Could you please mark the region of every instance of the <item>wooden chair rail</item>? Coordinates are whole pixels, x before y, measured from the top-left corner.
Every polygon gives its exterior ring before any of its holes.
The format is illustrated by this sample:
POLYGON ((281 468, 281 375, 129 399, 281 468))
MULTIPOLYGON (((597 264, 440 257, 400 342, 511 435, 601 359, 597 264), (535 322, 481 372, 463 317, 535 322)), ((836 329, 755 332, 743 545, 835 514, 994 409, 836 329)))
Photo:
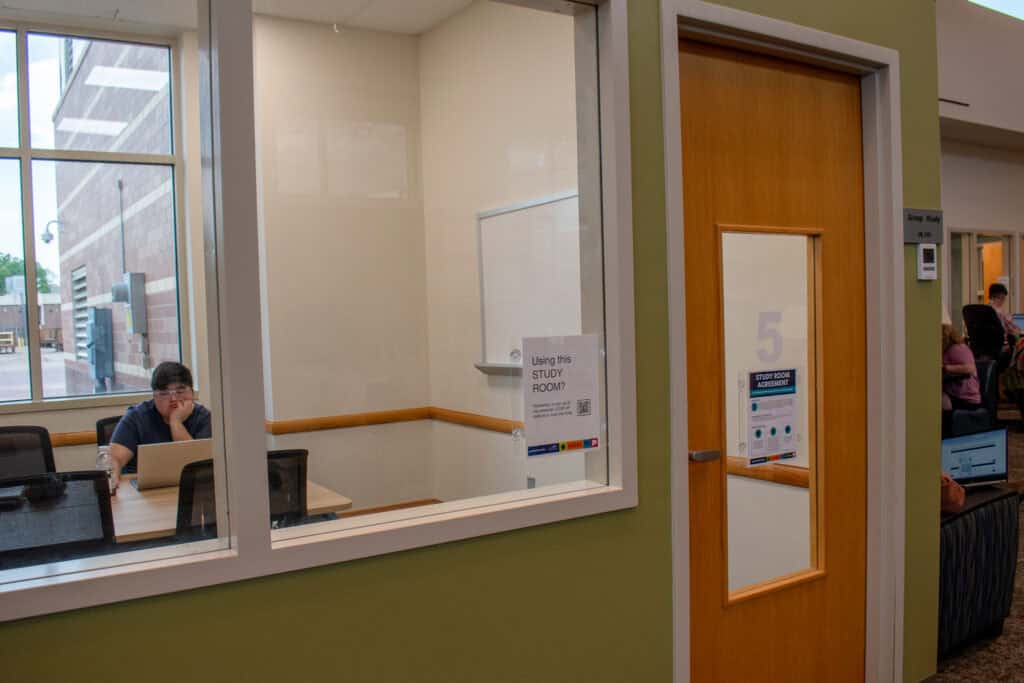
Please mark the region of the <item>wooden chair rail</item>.
MULTIPOLYGON (((265 431, 269 434, 278 435, 396 423, 431 419, 495 432, 511 434, 514 430, 523 426, 521 421, 512 420, 430 406, 414 408, 274 421, 266 420, 265 431)), ((60 447, 96 444, 95 430, 94 431, 58 432, 50 434, 53 447, 60 447)))
POLYGON ((762 480, 796 487, 809 488, 809 470, 803 467, 781 464, 769 464, 756 467, 748 467, 744 458, 733 456, 727 456, 727 474, 762 480))

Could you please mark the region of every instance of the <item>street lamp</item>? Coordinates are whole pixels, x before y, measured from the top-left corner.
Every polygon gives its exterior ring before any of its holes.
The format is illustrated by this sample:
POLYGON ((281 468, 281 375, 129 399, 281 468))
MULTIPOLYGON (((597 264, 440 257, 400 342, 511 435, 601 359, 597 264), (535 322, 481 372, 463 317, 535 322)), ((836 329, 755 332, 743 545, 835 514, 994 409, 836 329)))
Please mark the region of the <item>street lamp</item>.
POLYGON ((62 221, 54 219, 47 222, 44 228, 44 230, 40 237, 44 244, 49 244, 54 239, 55 235, 50 229, 50 225, 56 224, 59 231, 62 225, 62 221))

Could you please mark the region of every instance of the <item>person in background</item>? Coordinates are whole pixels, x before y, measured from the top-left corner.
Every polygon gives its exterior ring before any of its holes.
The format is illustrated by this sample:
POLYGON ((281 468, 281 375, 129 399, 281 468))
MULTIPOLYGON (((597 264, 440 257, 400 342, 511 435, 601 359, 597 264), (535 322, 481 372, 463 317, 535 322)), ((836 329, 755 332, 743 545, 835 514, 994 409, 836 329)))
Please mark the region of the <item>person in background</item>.
POLYGON ((207 438, 211 438, 211 415, 208 409, 193 401, 193 379, 190 370, 179 362, 162 362, 154 369, 151 379, 153 398, 131 407, 121 419, 112 435, 109 452, 113 469, 111 478, 116 488, 122 473, 136 472, 136 458, 139 445, 207 438))
POLYGON ((989 287, 988 293, 989 297, 989 305, 994 309, 1002 324, 1007 337, 1008 348, 1012 349, 1018 340, 1023 335, 1021 329, 1016 326, 1009 314, 1004 311, 1005 304, 1008 296, 1008 290, 1006 286, 999 282, 994 282, 989 287))
POLYGON ((943 433, 948 434, 952 409, 976 409, 981 403, 981 396, 975 360, 972 352, 954 326, 944 323, 942 327, 943 413, 943 433))

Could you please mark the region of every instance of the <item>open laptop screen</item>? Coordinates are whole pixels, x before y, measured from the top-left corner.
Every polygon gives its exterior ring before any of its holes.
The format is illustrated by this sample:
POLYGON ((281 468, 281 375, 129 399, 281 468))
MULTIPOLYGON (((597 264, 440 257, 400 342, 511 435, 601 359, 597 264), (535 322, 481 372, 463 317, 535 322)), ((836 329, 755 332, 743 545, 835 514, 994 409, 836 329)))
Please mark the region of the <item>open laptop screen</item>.
POLYGON ((942 439, 942 469, 962 485, 976 485, 1003 481, 1007 481, 1007 433, 1005 429, 1001 429, 962 436, 942 439))
POLYGON ((1024 330, 1024 313, 1015 313, 1011 316, 1015 325, 1019 328, 1024 330))

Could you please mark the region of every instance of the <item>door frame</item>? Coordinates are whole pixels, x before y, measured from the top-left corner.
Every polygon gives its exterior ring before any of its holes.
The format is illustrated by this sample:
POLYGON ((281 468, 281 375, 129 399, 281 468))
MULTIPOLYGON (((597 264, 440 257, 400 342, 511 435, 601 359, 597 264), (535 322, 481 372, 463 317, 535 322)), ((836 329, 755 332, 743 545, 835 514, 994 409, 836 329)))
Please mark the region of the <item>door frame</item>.
POLYGON ((905 495, 905 395, 904 256, 902 226, 902 162, 899 57, 898 51, 783 21, 696 0, 661 0, 662 84, 665 163, 671 393, 671 467, 673 578, 674 680, 679 683, 690 680, 690 612, 689 503, 683 214, 678 51, 680 29, 688 36, 855 74, 861 77, 864 169, 867 377, 867 527, 865 680, 893 682, 902 679, 903 659, 905 495))

